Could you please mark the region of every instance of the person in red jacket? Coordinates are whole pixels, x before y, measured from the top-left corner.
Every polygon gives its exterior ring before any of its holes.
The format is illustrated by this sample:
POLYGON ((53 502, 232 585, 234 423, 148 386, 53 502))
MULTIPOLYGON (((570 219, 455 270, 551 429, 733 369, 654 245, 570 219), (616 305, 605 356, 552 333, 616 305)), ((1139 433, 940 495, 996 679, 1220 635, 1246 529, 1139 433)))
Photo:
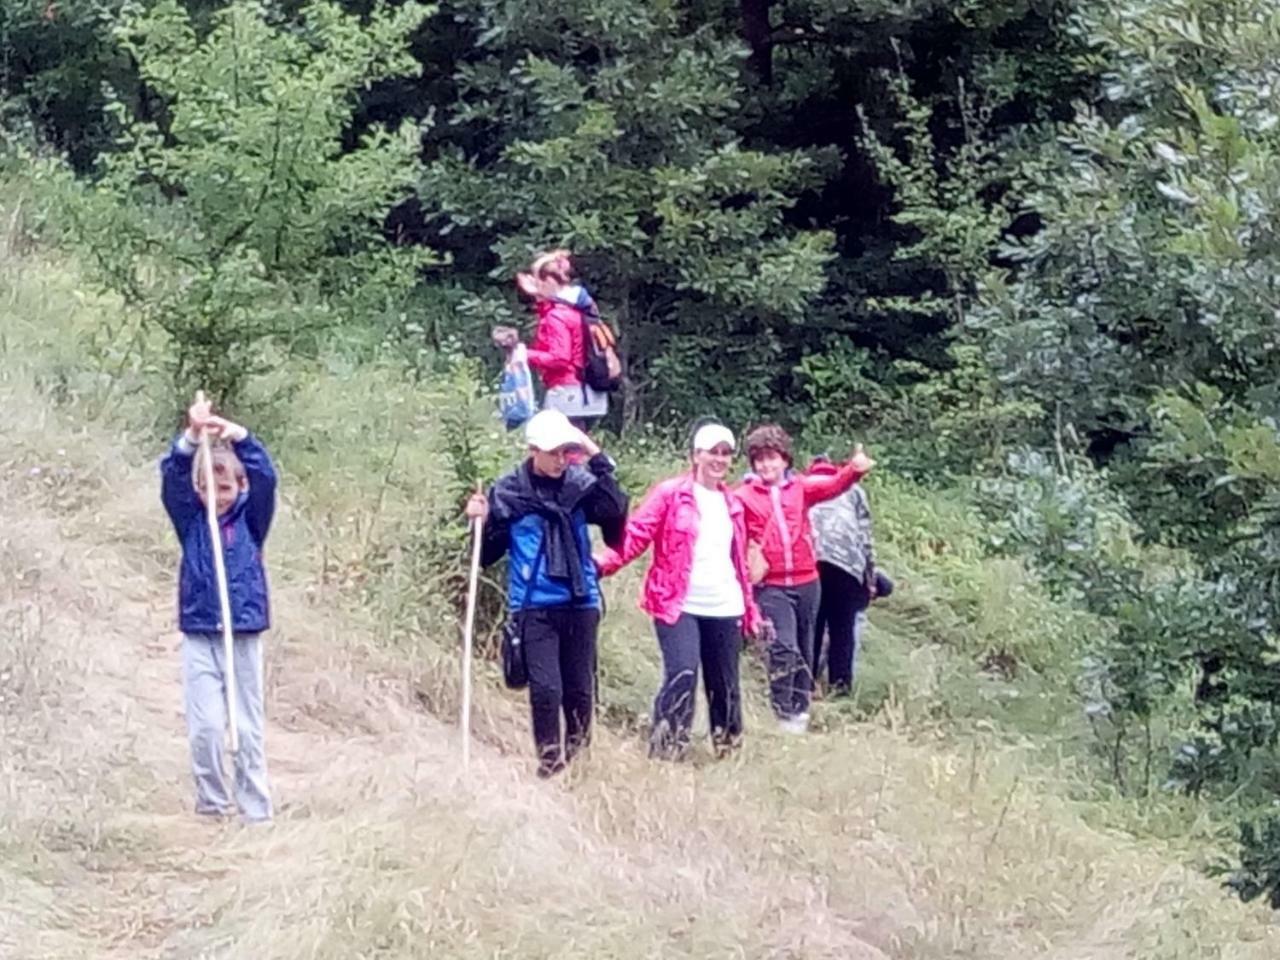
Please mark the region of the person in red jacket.
POLYGON ((689 745, 699 665, 703 673, 713 744, 721 755, 739 744, 743 732, 739 667, 743 633, 753 637, 760 628, 760 615, 755 603, 746 560, 746 532, 741 505, 724 484, 736 445, 732 431, 716 422, 697 427, 691 441, 691 471, 657 484, 628 520, 620 550, 603 548, 595 555, 602 575, 611 575, 654 545, 653 560, 644 583, 640 607, 653 618, 663 658, 664 680, 654 702, 650 755, 672 759, 681 757, 689 745))
POLYGON ((870 471, 874 462, 859 448, 852 458, 829 475, 805 475, 792 472, 792 440, 780 426, 763 424, 746 437, 746 449, 752 472, 733 492, 744 506, 747 537, 763 563, 756 594, 763 616, 773 625, 767 655, 772 705, 782 731, 801 734, 808 729, 812 681, 814 630, 820 599, 819 577, 808 508, 844 493, 870 471))
POLYGON ((595 311, 594 301, 583 287, 571 282, 571 268, 567 251, 558 250, 538 256, 533 262, 530 273, 518 275, 517 284, 522 293, 531 298, 538 318, 535 335, 527 350, 528 364, 540 375, 545 389, 542 408, 560 410, 581 430, 608 412, 608 394, 594 389, 585 383, 586 345, 584 339, 584 311, 595 311))

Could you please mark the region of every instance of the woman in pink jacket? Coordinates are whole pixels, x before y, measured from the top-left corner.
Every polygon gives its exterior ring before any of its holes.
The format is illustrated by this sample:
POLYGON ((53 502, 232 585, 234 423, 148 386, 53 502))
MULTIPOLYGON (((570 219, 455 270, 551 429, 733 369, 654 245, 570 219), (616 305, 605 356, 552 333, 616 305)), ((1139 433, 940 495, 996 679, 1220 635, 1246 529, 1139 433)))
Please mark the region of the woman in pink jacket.
POLYGON ((701 664, 709 711, 712 740, 719 754, 728 751, 742 739, 742 719, 739 662, 743 634, 754 635, 760 629, 760 616, 754 600, 746 560, 746 534, 742 506, 723 484, 737 444, 730 429, 713 422, 696 429, 691 444, 692 470, 655 486, 627 522, 623 544, 618 552, 605 547, 596 556, 602 575, 610 575, 654 546, 654 556, 645 581, 640 607, 653 617, 663 658, 664 679, 654 705, 650 755, 678 759, 688 747, 694 711, 698 669, 701 664))
POLYGON ((608 394, 594 389, 584 381, 584 370, 586 362, 585 312, 590 311, 599 319, 594 300, 582 286, 571 282, 572 269, 567 251, 555 250, 535 258, 530 273, 517 276, 518 289, 533 300, 537 321, 536 333, 526 352, 529 366, 539 374, 545 389, 542 408, 562 411, 579 429, 586 429, 592 421, 608 413, 608 394))

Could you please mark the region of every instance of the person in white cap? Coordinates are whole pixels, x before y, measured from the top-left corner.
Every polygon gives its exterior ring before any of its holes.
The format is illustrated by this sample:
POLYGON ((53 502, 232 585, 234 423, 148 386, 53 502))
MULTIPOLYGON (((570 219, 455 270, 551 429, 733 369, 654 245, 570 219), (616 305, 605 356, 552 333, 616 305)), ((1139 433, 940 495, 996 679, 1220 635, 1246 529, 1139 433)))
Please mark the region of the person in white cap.
POLYGON ((516 470, 500 478, 486 495, 478 492, 467 501, 466 516, 485 518, 481 560, 486 567, 508 553, 508 603, 513 628, 520 632, 527 674, 539 777, 557 774, 589 740, 596 685, 596 647, 602 595, 592 557, 588 524, 599 525, 606 541, 619 544, 629 501, 614 477, 614 463, 593 440, 576 427, 560 411, 544 410, 531 417, 525 430, 529 456, 516 470), (581 453, 588 458, 584 465, 572 462, 581 453))
POLYGON ((718 423, 703 423, 693 433, 690 452, 691 470, 656 485, 628 521, 620 548, 608 546, 596 553, 602 575, 610 575, 642 554, 653 544, 653 559, 644 584, 640 607, 653 618, 663 660, 664 678, 654 703, 650 755, 677 760, 689 747, 698 674, 701 665, 708 704, 713 745, 721 755, 740 743, 743 731, 739 663, 743 634, 754 635, 761 626, 747 567, 747 539, 742 506, 724 485, 737 443, 731 430, 718 423))

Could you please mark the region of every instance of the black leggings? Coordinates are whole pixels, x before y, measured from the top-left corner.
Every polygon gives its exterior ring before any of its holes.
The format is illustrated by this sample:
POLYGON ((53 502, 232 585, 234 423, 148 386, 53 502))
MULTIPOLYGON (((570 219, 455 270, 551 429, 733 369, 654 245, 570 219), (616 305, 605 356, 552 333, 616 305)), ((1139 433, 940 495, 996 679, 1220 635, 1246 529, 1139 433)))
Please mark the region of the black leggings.
POLYGON ((813 677, 818 678, 824 632, 829 632, 829 648, 827 658, 828 681, 833 690, 839 693, 848 693, 852 686, 856 656, 859 645, 859 617, 867 608, 870 602, 870 595, 863 578, 853 576, 838 566, 820 561, 818 565, 821 587, 821 599, 817 620, 813 677))
POLYGON ((674 625, 655 621, 655 627, 663 658, 664 680, 654 704, 650 748, 650 755, 672 759, 680 757, 688 747, 694 712, 698 670, 701 663, 709 711, 712 739, 717 749, 729 749, 740 740, 743 729, 739 672, 739 657, 742 645, 740 618, 704 617, 682 614, 674 625))

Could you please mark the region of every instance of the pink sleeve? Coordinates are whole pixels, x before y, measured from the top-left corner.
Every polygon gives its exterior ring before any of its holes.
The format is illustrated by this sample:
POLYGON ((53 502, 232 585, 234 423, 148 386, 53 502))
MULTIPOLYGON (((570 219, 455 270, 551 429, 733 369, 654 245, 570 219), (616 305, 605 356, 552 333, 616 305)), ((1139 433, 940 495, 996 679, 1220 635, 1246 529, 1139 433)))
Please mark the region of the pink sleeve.
POLYGON ((803 475, 800 480, 803 489, 806 506, 831 499, 845 492, 861 479, 865 472, 856 467, 851 461, 842 465, 835 473, 822 475, 803 475))
POLYGON ((744 633, 753 636, 762 619, 759 609, 754 597, 754 587, 750 579, 746 550, 745 510, 740 535, 735 537, 734 542, 733 563, 744 598, 745 610, 742 625, 744 633))
POLYGON ((629 517, 626 524, 621 549, 617 551, 607 547, 600 552, 602 559, 600 571, 603 576, 611 575, 644 553, 653 541, 665 518, 670 502, 670 485, 663 482, 652 489, 641 504, 629 517))

